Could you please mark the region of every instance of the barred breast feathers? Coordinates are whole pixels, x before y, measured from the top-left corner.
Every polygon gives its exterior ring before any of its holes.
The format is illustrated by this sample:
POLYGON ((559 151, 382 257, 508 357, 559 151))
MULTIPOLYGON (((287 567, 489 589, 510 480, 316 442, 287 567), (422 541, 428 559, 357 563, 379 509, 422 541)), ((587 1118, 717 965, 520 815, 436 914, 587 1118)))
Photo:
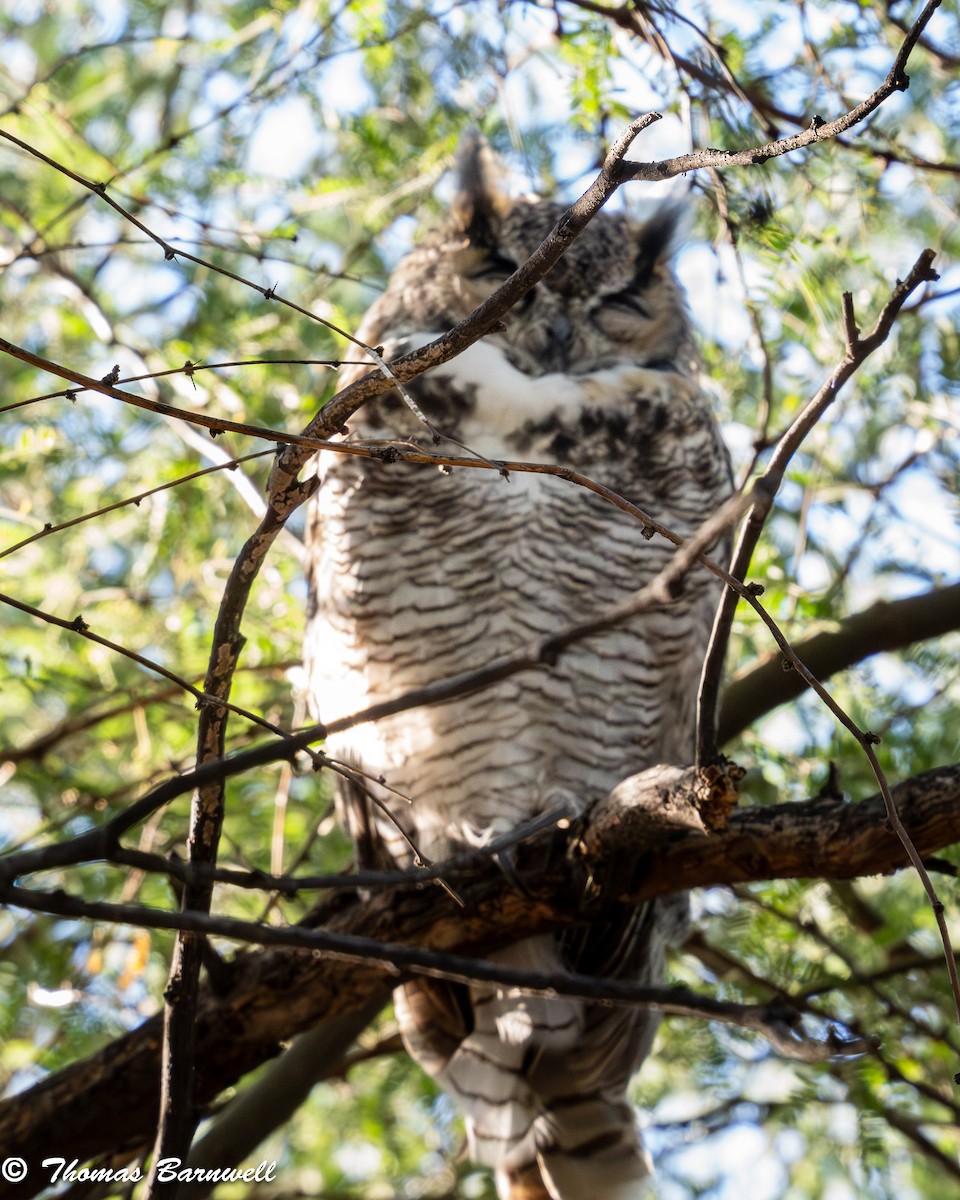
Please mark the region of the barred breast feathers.
MULTIPOLYGON (((623 601, 651 580, 675 551, 633 518, 584 488, 541 474, 465 469, 382 463, 324 452, 307 522, 309 603, 305 659, 315 717, 324 722, 480 666, 623 601)), ((709 400, 699 384, 691 320, 670 263, 676 208, 669 206, 640 222, 623 213, 598 215, 555 266, 504 319, 504 327, 406 386, 433 425, 488 459, 562 464, 593 478, 686 537, 716 510, 730 489, 730 467, 709 400)), ((409 862, 409 845, 371 807, 372 798, 388 808, 422 852, 438 859, 466 844, 478 845, 561 801, 576 808, 600 798, 627 776, 663 762, 684 765, 691 759, 697 684, 719 586, 698 565, 674 601, 570 645, 551 665, 501 680, 453 702, 413 708, 330 739, 327 750, 364 773, 354 786, 341 785, 341 810, 355 831, 373 828, 390 858, 409 862)), ((422 978, 396 992, 396 1010, 408 1050, 455 1099, 464 1113, 470 1156, 495 1168, 500 1200, 547 1194, 553 1200, 640 1200, 650 1168, 627 1096, 629 1078, 651 1048, 658 1020, 654 1012, 422 978)), ((549 202, 503 196, 487 144, 469 137, 463 147, 451 215, 399 264, 358 332, 388 358, 420 348, 466 316, 544 240, 563 210, 549 202)), ((684 927, 683 896, 604 913, 603 920, 566 935, 529 939, 490 957, 530 971, 573 970, 650 983, 664 979, 664 948, 684 927)), ((432 443, 395 389, 365 406, 350 420, 350 438, 432 443)))

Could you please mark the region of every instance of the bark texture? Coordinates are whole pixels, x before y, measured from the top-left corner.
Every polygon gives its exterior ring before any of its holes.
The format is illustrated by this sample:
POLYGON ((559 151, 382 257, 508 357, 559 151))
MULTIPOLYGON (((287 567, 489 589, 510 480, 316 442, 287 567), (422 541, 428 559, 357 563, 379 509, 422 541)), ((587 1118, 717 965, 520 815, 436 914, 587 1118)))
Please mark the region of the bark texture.
MULTIPOLYGON (((478 955, 526 936, 587 920, 596 906, 615 899, 640 900, 692 887, 783 877, 849 878, 893 871, 906 865, 905 852, 887 826, 880 796, 855 804, 835 796, 820 796, 804 802, 716 813, 724 788, 689 771, 657 768, 621 785, 580 824, 563 834, 555 830, 517 849, 515 865, 526 890, 506 887, 501 869, 488 862, 456 876, 456 887, 466 906, 460 910, 436 884, 390 889, 369 898, 341 894, 314 910, 306 924, 395 944, 478 955)), ((214 990, 208 983, 203 992, 197 1028, 196 1088, 198 1101, 204 1104, 278 1052, 286 1041, 318 1022, 388 997, 399 975, 376 961, 355 962, 288 948, 239 951, 214 990)), ((53 1155, 80 1161, 126 1153, 151 1144, 158 1108, 161 1025, 159 1017, 16 1096, 0 1102, 0 1151, 21 1156, 31 1169, 23 1184, 0 1181, 0 1198, 35 1195, 50 1178, 40 1161, 53 1155)), ((927 772, 893 789, 900 816, 921 855, 928 855, 960 839, 960 764, 927 772)))

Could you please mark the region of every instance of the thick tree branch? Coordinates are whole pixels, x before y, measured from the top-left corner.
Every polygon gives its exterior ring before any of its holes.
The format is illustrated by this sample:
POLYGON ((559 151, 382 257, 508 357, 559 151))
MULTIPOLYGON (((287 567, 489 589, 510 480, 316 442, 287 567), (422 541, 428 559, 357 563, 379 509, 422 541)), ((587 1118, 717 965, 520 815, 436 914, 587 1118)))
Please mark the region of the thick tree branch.
MULTIPOLYGON (((295 929, 260 928, 257 939, 281 944, 279 948, 241 952, 229 968, 229 987, 218 994, 203 990, 197 1019, 196 1096, 201 1105, 275 1053, 282 1042, 320 1021, 386 997, 397 976, 383 965, 394 957, 394 969, 451 970, 450 951, 474 956, 533 933, 586 919, 595 905, 613 898, 641 899, 695 886, 781 877, 847 878, 898 869, 908 862, 902 846, 884 824, 884 804, 879 795, 856 805, 827 796, 801 803, 735 811, 720 833, 678 832, 685 820, 673 817, 666 828, 649 805, 651 790, 634 785, 618 788, 620 804, 606 801, 568 843, 567 852, 531 881, 531 895, 504 888, 502 875, 493 864, 478 865, 456 881, 467 906, 462 912, 435 887, 392 889, 365 903, 340 896, 295 929), (609 890, 583 906, 587 878, 609 880, 609 890), (374 938, 373 959, 358 962, 359 938, 374 938), (296 941, 300 950, 281 945, 296 941)), ((0 1146, 14 1146, 31 1165, 52 1152, 79 1159, 149 1141, 157 1108, 160 1026, 156 1018, 87 1060, 76 1064, 0 1105, 0 1146)), ((960 838, 960 765, 927 773, 894 789, 903 823, 921 854, 931 854, 960 838)), ((697 779, 691 772, 661 772, 655 790, 689 813, 688 825, 696 825, 697 779)), ((222 918, 161 913, 165 927, 187 923, 228 932, 222 918)), ((58 892, 37 902, 57 911, 82 902, 58 892)), ((32 1186, 1 1185, 0 1197, 32 1194, 32 1186)), ((2 898, 16 906, 18 889, 8 883, 2 898)), ((542 866, 539 842, 527 853, 542 866)), ((710 1007, 694 996, 691 1009, 710 1007)))
MULTIPOLYGON (((880 652, 898 650, 960 629, 960 583, 901 600, 879 602, 842 620, 833 628, 819 632, 793 643, 796 653, 819 679, 823 680, 880 652)), ((770 653, 735 677, 725 688, 719 722, 718 744, 723 745, 780 705, 801 695, 807 688, 805 681, 787 666, 779 653, 770 653)))

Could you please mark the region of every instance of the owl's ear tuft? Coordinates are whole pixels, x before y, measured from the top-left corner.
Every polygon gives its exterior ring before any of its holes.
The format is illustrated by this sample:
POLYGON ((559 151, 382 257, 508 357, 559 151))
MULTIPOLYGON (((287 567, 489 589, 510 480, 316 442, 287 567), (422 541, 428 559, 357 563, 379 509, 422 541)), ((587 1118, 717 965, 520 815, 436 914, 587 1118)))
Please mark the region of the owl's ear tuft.
POLYGON ((683 203, 672 201, 664 204, 645 222, 639 231, 637 246, 636 271, 636 282, 642 286, 648 281, 655 266, 671 257, 680 242, 687 219, 687 209, 683 203))
POLYGON ((473 243, 484 246, 497 245, 500 223, 511 205, 509 199, 500 186, 502 169, 488 142, 478 130, 472 129, 464 134, 459 145, 456 158, 457 187, 451 204, 451 213, 455 226, 467 235, 473 243))

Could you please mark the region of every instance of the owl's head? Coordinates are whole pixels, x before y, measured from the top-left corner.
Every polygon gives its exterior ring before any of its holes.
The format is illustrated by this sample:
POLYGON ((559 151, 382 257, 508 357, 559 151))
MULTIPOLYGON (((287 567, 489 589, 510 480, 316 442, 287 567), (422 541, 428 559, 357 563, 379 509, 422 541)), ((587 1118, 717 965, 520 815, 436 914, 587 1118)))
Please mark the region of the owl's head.
MULTIPOLYGON (((688 373, 694 360, 693 340, 683 295, 670 266, 679 209, 669 203, 643 223, 623 214, 599 213, 546 276, 504 318, 505 331, 491 336, 521 371, 536 375, 552 372, 584 373, 625 361, 688 373)), ((395 332, 445 332, 482 302, 542 243, 564 210, 560 205, 530 197, 510 198, 499 187, 500 169, 486 141, 476 133, 465 137, 458 154, 456 191, 447 223, 426 237, 395 270, 388 291, 375 307, 379 324, 395 332)))

